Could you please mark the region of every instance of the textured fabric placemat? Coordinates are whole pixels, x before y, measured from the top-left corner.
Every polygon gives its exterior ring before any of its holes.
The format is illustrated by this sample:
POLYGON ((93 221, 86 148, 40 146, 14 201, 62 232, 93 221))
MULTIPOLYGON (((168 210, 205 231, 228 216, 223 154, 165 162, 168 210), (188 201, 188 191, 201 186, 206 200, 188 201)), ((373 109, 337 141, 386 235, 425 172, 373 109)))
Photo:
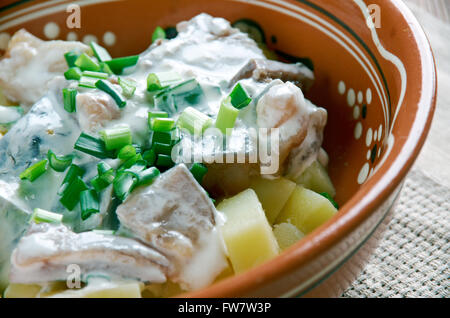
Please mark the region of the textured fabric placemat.
POLYGON ((374 252, 371 259, 363 272, 348 290, 344 293, 342 297, 448 297, 449 280, 450 224, 449 220, 450 204, 450 192, 448 188, 440 185, 420 172, 414 170, 406 180, 398 204, 394 212, 394 216, 388 227, 380 244, 374 252))

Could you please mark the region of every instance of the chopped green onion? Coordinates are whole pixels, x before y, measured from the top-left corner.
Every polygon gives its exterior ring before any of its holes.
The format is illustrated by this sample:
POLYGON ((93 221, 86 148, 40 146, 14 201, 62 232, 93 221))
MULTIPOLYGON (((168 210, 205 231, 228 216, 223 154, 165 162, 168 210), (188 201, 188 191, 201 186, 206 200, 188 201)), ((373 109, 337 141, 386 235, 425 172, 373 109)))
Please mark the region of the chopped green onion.
POLYGON ((113 170, 113 168, 105 162, 103 161, 102 161, 97 164, 97 170, 99 175, 103 175, 103 174, 112 172, 113 170))
POLYGON ((95 84, 96 87, 101 90, 105 92, 111 96, 119 107, 120 108, 122 108, 126 106, 126 101, 122 95, 115 89, 111 83, 105 80, 98 80, 95 84))
POLYGON ((151 167, 151 168, 144 170, 139 173, 139 181, 138 185, 147 185, 151 183, 160 175, 160 171, 155 167, 151 167))
POLYGON ((80 68, 81 70, 96 71, 94 72, 100 71, 100 65, 85 53, 82 53, 77 59, 74 64, 80 68))
POLYGON ((171 152, 173 147, 171 144, 167 144, 157 142, 153 144, 153 148, 155 153, 158 154, 171 155, 171 152))
POLYGON ((104 235, 114 235, 115 233, 115 231, 113 230, 103 230, 96 229, 92 230, 92 232, 97 234, 104 235))
POLYGON ((127 145, 131 145, 132 141, 132 136, 131 131, 129 126, 115 127, 117 128, 105 129, 99 132, 101 136, 105 143, 107 151, 108 150, 120 149, 127 145))
POLYGON ((164 132, 155 131, 152 135, 152 144, 157 143, 168 144, 169 146, 172 142, 172 139, 173 137, 171 132, 164 132))
POLYGON ((97 192, 100 192, 107 187, 112 183, 115 177, 114 171, 111 168, 111 171, 103 173, 104 174, 98 175, 92 179, 90 181, 91 184, 97 192))
POLYGON ((81 76, 80 81, 79 79, 78 87, 92 88, 96 88, 95 84, 98 80, 98 78, 91 77, 87 76, 81 76))
POLYGON ((71 164, 73 159, 72 155, 65 156, 61 156, 59 157, 54 154, 52 150, 49 150, 47 155, 50 167, 54 170, 58 172, 62 172, 66 170, 71 164))
POLYGON ((75 149, 93 156, 101 159, 110 158, 114 155, 106 149, 105 142, 101 139, 92 136, 82 132, 80 136, 77 140, 74 146, 75 149))
POLYGON ((107 73, 108 75, 112 75, 114 74, 109 66, 104 62, 101 62, 99 63, 100 67, 100 72, 107 73))
POLYGON ((100 206, 98 196, 96 191, 91 189, 92 190, 87 190, 80 192, 80 196, 81 216, 82 220, 86 220, 88 218, 93 214, 99 212, 100 206))
POLYGON ((117 198, 121 200, 121 201, 125 201, 128 196, 137 184, 138 183, 138 179, 134 173, 128 172, 122 172, 118 174, 114 180, 113 185, 114 192, 117 198))
POLYGON ((168 114, 167 112, 159 111, 149 111, 148 114, 148 123, 150 130, 151 128, 151 122, 153 118, 168 118, 168 114))
POLYGON ((70 68, 75 66, 75 62, 78 58, 79 56, 80 55, 75 52, 72 51, 65 53, 64 56, 68 66, 70 68))
POLYGON ((171 167, 175 164, 174 163, 169 155, 159 154, 158 156, 157 154, 156 166, 161 167, 171 167))
POLYGON ((110 55, 106 49, 94 42, 91 42, 90 45, 94 54, 96 57, 100 62, 104 62, 112 59, 110 55))
POLYGON ((337 202, 330 196, 331 195, 325 192, 319 194, 321 195, 329 200, 333 205, 336 209, 339 209, 339 204, 338 206, 337 202))
POLYGON ((68 80, 80 80, 81 76, 82 76, 82 72, 81 72, 80 68, 76 67, 70 67, 64 74, 65 78, 68 80))
POLYGON ((91 77, 99 79, 107 79, 109 77, 107 73, 103 72, 84 71, 83 71, 82 74, 84 76, 91 77))
POLYGON ((146 161, 148 166, 153 166, 156 160, 156 155, 154 150, 152 149, 148 149, 150 150, 145 151, 142 156, 145 161, 146 161))
POLYGON ((44 159, 34 164, 23 171, 19 176, 21 180, 27 179, 31 182, 32 182, 42 175, 42 174, 46 172, 47 168, 47 159, 44 159))
POLYGON ((190 169, 190 171, 196 180, 201 184, 202 180, 206 173, 207 173, 208 169, 204 164, 198 163, 194 163, 190 169))
POLYGON ((157 73, 150 73, 147 78, 147 90, 150 92, 158 91, 166 87, 176 83, 182 81, 181 77, 178 73, 174 72, 161 72, 157 73))
POLYGON ((133 173, 139 178, 139 173, 146 169, 147 167, 147 163, 145 160, 141 159, 139 159, 130 167, 124 170, 125 171, 133 173))
POLYGON ((216 121, 215 126, 222 131, 223 134, 229 134, 229 133, 234 126, 238 115, 240 111, 231 104, 231 99, 232 98, 228 97, 222 101, 217 117, 216 121))
POLYGON ((81 178, 78 175, 72 182, 67 184, 67 186, 64 190, 60 199, 61 204, 69 210, 73 210, 78 203, 80 198, 80 193, 83 191, 88 189, 88 188, 81 178))
POLYGON ((77 90, 72 88, 63 88, 62 92, 63 94, 63 100, 64 108, 67 112, 71 113, 76 111, 76 100, 77 90))
POLYGON ((38 208, 35 208, 31 218, 35 223, 59 223, 62 221, 63 215, 38 208))
POLYGON ((60 188, 58 192, 59 195, 63 194, 68 185, 69 184, 73 182, 77 177, 81 177, 84 175, 85 171, 80 167, 74 164, 71 164, 62 183, 60 188))
POLYGON ((172 118, 162 118, 156 117, 158 118, 152 118, 150 122, 150 128, 154 131, 163 132, 167 132, 173 129, 175 125, 175 120, 172 118))
POLYGON ((119 152, 118 154, 118 158, 122 160, 127 160, 136 155, 136 148, 131 145, 127 145, 123 147, 122 147, 119 152))
POLYGON ((159 26, 157 26, 154 31, 152 35, 152 43, 159 39, 164 39, 166 38, 166 34, 164 30, 164 29, 159 26))
POLYGON ((233 106, 238 109, 241 109, 247 106, 252 100, 248 95, 244 88, 242 87, 240 83, 238 83, 234 88, 230 94, 232 107, 233 106))
POLYGON ((126 161, 119 167, 118 171, 123 171, 130 168, 138 162, 138 161, 143 160, 143 158, 141 154, 138 154, 133 157, 130 158, 126 161))
POLYGON ((130 67, 136 65, 139 59, 139 55, 134 55, 136 56, 131 56, 112 59, 104 62, 110 67, 114 74, 120 75, 123 71, 124 68, 130 67))
POLYGON ((171 39, 175 38, 178 34, 178 32, 176 28, 177 27, 170 26, 165 29, 166 37, 167 39, 171 39))
POLYGON ((127 78, 123 78, 119 77, 118 80, 119 85, 121 86, 123 95, 128 98, 130 98, 134 95, 136 88, 136 82, 132 80, 127 78))
POLYGON ((192 134, 197 135, 203 133, 204 130, 212 125, 212 119, 203 113, 192 107, 187 107, 181 114, 178 119, 177 124, 178 127, 188 130, 192 134))

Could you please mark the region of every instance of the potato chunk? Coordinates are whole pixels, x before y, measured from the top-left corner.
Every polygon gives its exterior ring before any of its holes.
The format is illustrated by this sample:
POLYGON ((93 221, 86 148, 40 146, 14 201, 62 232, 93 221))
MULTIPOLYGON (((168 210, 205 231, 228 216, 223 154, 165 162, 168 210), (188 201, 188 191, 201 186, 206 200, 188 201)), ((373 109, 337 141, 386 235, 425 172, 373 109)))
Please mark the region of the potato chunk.
POLYGON ((304 237, 304 234, 295 226, 289 223, 282 223, 275 225, 273 231, 278 243, 281 250, 284 250, 294 244, 302 238, 304 237))
POLYGON ((305 170, 301 176, 297 178, 296 183, 302 185, 306 188, 316 192, 321 193, 326 192, 332 197, 336 196, 336 192, 331 180, 325 167, 321 165, 318 161, 314 161, 312 165, 305 170))
POLYGON ((278 244, 255 192, 251 189, 247 189, 233 197, 223 201, 218 205, 217 209, 225 214, 226 218, 225 224, 220 228, 229 254, 229 258, 235 273, 239 273, 251 268, 277 255, 279 250, 278 244))
POLYGON ((271 180, 260 177, 252 178, 250 187, 256 192, 258 198, 261 203, 266 215, 269 224, 273 224, 275 220, 291 195, 294 190, 296 184, 288 179, 282 178, 271 180))
POLYGON ((293 224, 303 233, 308 234, 332 217, 337 211, 330 201, 321 195, 300 186, 297 186, 275 222, 278 224, 286 222, 293 224))

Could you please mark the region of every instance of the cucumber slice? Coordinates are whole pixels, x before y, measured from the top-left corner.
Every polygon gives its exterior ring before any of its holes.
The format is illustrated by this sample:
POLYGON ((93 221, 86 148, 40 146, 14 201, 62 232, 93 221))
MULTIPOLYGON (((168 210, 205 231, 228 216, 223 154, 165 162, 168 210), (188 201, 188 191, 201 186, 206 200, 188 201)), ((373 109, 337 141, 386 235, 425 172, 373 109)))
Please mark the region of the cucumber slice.
POLYGON ((232 25, 234 28, 238 28, 241 32, 248 33, 249 37, 256 41, 258 43, 266 43, 266 39, 265 34, 263 30, 259 24, 256 21, 248 19, 242 19, 233 23, 232 25))

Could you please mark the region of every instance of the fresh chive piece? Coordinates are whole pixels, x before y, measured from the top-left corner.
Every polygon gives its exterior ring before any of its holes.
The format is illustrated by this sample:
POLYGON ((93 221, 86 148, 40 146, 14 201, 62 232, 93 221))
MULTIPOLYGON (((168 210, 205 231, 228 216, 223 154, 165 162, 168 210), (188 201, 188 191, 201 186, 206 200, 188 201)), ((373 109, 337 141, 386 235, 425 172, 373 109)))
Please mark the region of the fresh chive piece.
POLYGON ((192 107, 187 107, 181 114, 178 119, 177 124, 179 128, 188 130, 192 134, 197 135, 202 134, 204 130, 212 125, 212 119, 203 113, 192 107))
POLYGON ((196 180, 201 184, 204 177, 208 170, 208 169, 204 164, 200 163, 194 163, 190 169, 190 171, 196 180))
POLYGON ((169 146, 172 142, 172 139, 173 137, 171 132, 164 132, 154 131, 152 134, 152 144, 157 143, 168 144, 169 146))
POLYGON ((112 59, 109 53, 106 49, 94 42, 91 42, 90 45, 95 56, 100 62, 104 62, 112 59))
POLYGON ((170 131, 174 128, 175 124, 175 120, 172 118, 162 118, 158 117, 156 118, 152 118, 150 122, 151 127, 150 125, 151 130, 161 132, 166 132, 170 131))
POLYGON ((91 77, 87 76, 81 76, 80 81, 79 79, 78 87, 92 88, 96 88, 95 84, 98 80, 98 78, 91 77))
POLYGON ((76 100, 77 90, 73 88, 63 88, 62 92, 63 94, 63 100, 64 108, 67 112, 71 113, 76 111, 76 100))
POLYGON ((100 67, 100 72, 107 73, 108 75, 112 75, 114 74, 109 66, 104 62, 101 62, 99 63, 100 67))
POLYGON ((80 68, 76 67, 70 67, 64 74, 65 78, 68 80, 80 80, 81 76, 82 76, 82 72, 81 72, 80 68))
POLYGON ((329 200, 336 209, 339 209, 339 205, 337 203, 331 196, 331 195, 326 192, 323 192, 319 194, 321 195, 329 200))
POLYGON ((81 177, 84 175, 85 171, 84 169, 74 164, 71 164, 66 174, 64 179, 58 192, 59 195, 62 195, 69 184, 73 182, 77 177, 81 177))
POLYGON ((158 156, 157 154, 156 165, 156 166, 161 167, 168 168, 166 167, 171 167, 175 164, 174 163, 169 155, 159 154, 158 156))
POLYGON ((120 149, 127 145, 131 145, 132 141, 132 136, 131 131, 129 126, 122 126, 120 127, 105 129, 100 132, 101 137, 105 143, 107 151, 108 150, 120 149))
POLYGON ((146 161, 148 166, 153 166, 155 164, 156 158, 156 154, 154 150, 153 149, 149 149, 144 152, 142 156, 145 161, 146 161))
POLYGON ((100 192, 107 187, 112 183, 115 177, 114 171, 112 168, 111 170, 100 175, 100 174, 90 180, 91 185, 92 185, 97 192, 100 192))
POLYGON ((139 173, 140 173, 147 168, 147 163, 145 160, 141 159, 139 160, 137 160, 133 165, 123 171, 134 173, 138 178, 139 181, 139 173))
POLYGON ((78 175, 70 184, 69 182, 66 188, 65 188, 61 198, 60 199, 61 204, 69 210, 73 210, 78 203, 80 198, 80 193, 83 191, 88 189, 88 188, 81 178, 78 175))
POLYGON ((174 72, 160 72, 156 73, 150 73, 147 78, 147 91, 151 92, 158 91, 164 88, 179 82, 183 80, 182 79, 181 77, 178 73, 174 72))
POLYGON ((114 157, 113 156, 112 152, 108 151, 106 148, 105 142, 101 139, 92 136, 82 132, 80 136, 77 140, 74 146, 74 150, 75 149, 93 156, 102 159, 114 157))
POLYGON ((128 78, 119 77, 118 80, 119 85, 121 86, 123 95, 128 98, 131 98, 134 94, 136 89, 136 85, 137 85, 135 81, 128 78))
POLYGON ((83 220, 85 220, 95 213, 99 213, 100 206, 98 196, 96 191, 91 189, 89 190, 85 190, 80 193, 81 218, 83 220))
POLYGON ((85 53, 82 53, 77 59, 74 64, 78 67, 83 71, 87 70, 88 71, 93 71, 97 72, 100 71, 100 65, 85 53))
POLYGON ((71 51, 66 53, 65 52, 64 56, 68 66, 70 68, 75 66, 75 62, 78 58, 79 56, 80 55, 73 51, 71 51))
POLYGON ((152 148, 156 154, 162 154, 170 156, 173 146, 170 144, 168 144, 156 142, 157 143, 154 143, 152 148))
POLYGON ((85 71, 83 71, 82 74, 82 76, 93 77, 91 78, 102 79, 106 79, 110 76, 107 73, 103 72, 85 71))
POLYGON ((130 168, 134 165, 139 161, 143 160, 143 158, 141 154, 138 154, 133 157, 132 157, 127 160, 119 167, 118 171, 123 171, 130 168))
POLYGON ((247 106, 252 100, 248 95, 244 88, 242 87, 240 83, 238 83, 233 89, 229 96, 231 97, 231 105, 238 109, 241 109, 247 106))
POLYGON ((139 59, 139 55, 133 55, 135 56, 122 57, 109 60, 104 62, 110 67, 114 74, 120 75, 123 71, 123 69, 136 65, 139 59))
POLYGON ((168 118, 168 113, 163 111, 149 111, 148 114, 148 123, 150 130, 151 128, 151 123, 153 118, 168 118))
POLYGON ((122 147, 119 152, 118 154, 118 158, 122 160, 127 160, 136 155, 136 150, 134 146, 130 145, 125 145, 127 146, 122 147))
POLYGON ((132 191, 137 184, 138 183, 138 179, 134 173, 124 171, 124 172, 119 173, 114 180, 113 185, 113 189, 115 194, 117 198, 121 200, 122 202, 125 201, 128 196, 132 191))
POLYGON ((96 87, 110 95, 114 100, 120 109, 126 106, 126 101, 122 95, 117 91, 109 81, 103 80, 98 80, 95 84, 96 87))
POLYGON ((66 170, 71 164, 73 159, 73 155, 61 156, 59 157, 55 155, 55 153, 51 150, 49 150, 47 156, 49 162, 49 166, 54 170, 58 172, 62 172, 66 170))
POLYGON ((113 168, 105 162, 103 161, 102 161, 97 164, 97 170, 99 175, 103 175, 103 174, 112 172, 113 170, 113 168))
POLYGON ((32 182, 35 180, 47 171, 47 165, 48 161, 49 160, 45 159, 34 164, 23 171, 19 176, 22 180, 26 179, 32 182))
POLYGON ((154 31, 152 35, 152 43, 159 39, 164 39, 166 38, 166 34, 164 29, 159 26, 157 26, 154 31))
POLYGON ((32 215, 31 220, 32 220, 36 223, 59 223, 63 220, 63 215, 38 208, 35 208, 32 215))
POLYGON ((150 167, 152 168, 149 168, 140 172, 139 175, 139 181, 138 185, 147 185, 151 183, 160 175, 160 171, 155 167, 150 167))
POLYGON ((222 101, 216 120, 215 127, 221 130, 222 134, 229 134, 232 128, 234 128, 237 117, 239 113, 239 109, 235 108, 231 103, 231 98, 227 97, 222 101))

